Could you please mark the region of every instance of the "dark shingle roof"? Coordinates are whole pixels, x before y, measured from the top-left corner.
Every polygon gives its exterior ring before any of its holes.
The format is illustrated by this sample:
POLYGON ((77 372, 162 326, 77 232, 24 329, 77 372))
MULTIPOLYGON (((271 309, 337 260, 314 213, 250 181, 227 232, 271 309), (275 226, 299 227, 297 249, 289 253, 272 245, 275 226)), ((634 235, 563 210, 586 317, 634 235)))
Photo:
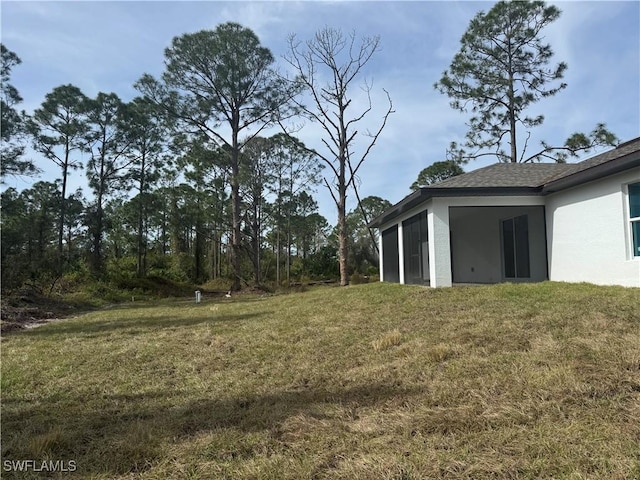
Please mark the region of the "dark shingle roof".
POLYGON ((571 176, 580 174, 588 171, 592 169, 597 170, 597 167, 603 166, 608 163, 622 158, 640 154, 640 137, 634 139, 619 145, 615 148, 575 164, 566 164, 572 168, 560 176, 549 179, 545 182, 545 187, 563 179, 568 180, 571 176))
POLYGON ((549 183, 587 170, 636 152, 640 151, 640 136, 615 148, 596 156, 574 164, 524 163, 507 163, 495 164, 453 177, 424 188, 432 189, 443 188, 481 188, 486 187, 490 188, 511 187, 541 187, 549 183))
POLYGON ((619 145, 615 148, 575 164, 571 164, 577 169, 575 173, 616 159, 633 153, 640 150, 640 137, 634 139, 619 145))
POLYGON ((424 187, 406 197, 370 223, 369 227, 378 227, 432 197, 478 195, 544 195, 640 166, 640 136, 606 152, 574 164, 523 163, 512 163, 496 164, 444 180, 438 183, 424 187))
POLYGON ((453 177, 447 179, 441 182, 425 187, 430 189, 445 188, 478 188, 487 187, 491 188, 508 187, 537 187, 558 176, 570 172, 573 166, 565 164, 546 164, 542 163, 532 164, 502 163, 495 164, 453 177))

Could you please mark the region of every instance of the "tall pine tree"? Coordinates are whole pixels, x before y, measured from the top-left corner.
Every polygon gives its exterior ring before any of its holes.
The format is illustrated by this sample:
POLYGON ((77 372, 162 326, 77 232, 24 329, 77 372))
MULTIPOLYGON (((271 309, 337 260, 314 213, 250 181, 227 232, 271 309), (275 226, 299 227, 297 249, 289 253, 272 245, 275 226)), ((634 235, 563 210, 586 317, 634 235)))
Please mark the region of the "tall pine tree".
POLYGON ((553 52, 549 44, 544 43, 543 29, 560 17, 560 10, 554 6, 548 6, 541 0, 530 1, 499 1, 487 13, 479 12, 471 21, 461 40, 461 47, 449 67, 434 87, 451 98, 451 106, 463 112, 472 111, 464 144, 452 143, 449 152, 453 160, 464 162, 486 155, 495 156, 500 162, 527 162, 548 159, 558 162, 565 162, 567 158, 597 146, 617 144, 617 137, 607 130, 604 124, 598 124, 590 134, 574 133, 559 147, 542 141, 540 150, 532 154, 527 149, 532 129, 543 124, 544 115, 530 116, 526 113, 530 106, 541 99, 555 95, 568 85, 562 81, 567 64, 563 62, 552 65, 553 52))

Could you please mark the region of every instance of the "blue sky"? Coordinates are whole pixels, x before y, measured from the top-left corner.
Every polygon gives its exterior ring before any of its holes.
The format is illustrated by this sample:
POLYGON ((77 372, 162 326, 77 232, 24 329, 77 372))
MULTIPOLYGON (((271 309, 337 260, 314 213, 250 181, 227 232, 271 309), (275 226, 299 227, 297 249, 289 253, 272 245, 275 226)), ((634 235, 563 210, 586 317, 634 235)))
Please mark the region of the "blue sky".
MULTIPOLYGON (((363 35, 381 35, 381 49, 366 68, 364 78, 373 83, 374 110, 359 130, 374 129, 386 107, 383 87, 391 94, 395 112, 360 172, 360 196, 377 195, 395 203, 409 193, 409 187, 423 168, 444 158, 449 142, 464 140, 466 116, 450 108, 448 98, 434 90, 433 85, 449 65, 471 18, 480 10, 488 11, 494 2, 394 2, 317 1, 287 2, 1 2, 1 41, 24 61, 12 72, 12 83, 25 99, 20 108, 30 112, 41 104, 46 94, 59 85, 72 83, 91 97, 100 92, 114 92, 127 101, 137 95, 132 85, 144 72, 159 76, 163 69, 163 52, 175 36, 215 27, 222 22, 235 21, 254 30, 284 70, 283 56, 287 51, 287 36, 294 32, 302 41, 311 37, 318 29, 328 26, 363 35)), ((545 123, 533 132, 530 144, 538 144, 540 140, 560 144, 574 131, 589 132, 601 121, 623 141, 640 136, 640 2, 552 2, 563 11, 561 17, 544 32, 555 53, 555 60, 569 63, 565 77, 568 87, 563 91, 534 105, 531 114, 545 114, 545 123)), ((336 220, 335 206, 325 188, 319 185, 316 195, 322 214, 334 225, 336 220)), ((309 145, 321 149, 319 128, 308 123, 297 135, 309 145)), ((41 179, 53 180, 60 173, 45 160, 33 157, 46 172, 41 179)), ((71 179, 73 188, 82 186, 88 196, 84 173, 76 171, 71 179)), ((469 163, 464 169, 472 170, 493 162, 486 159, 469 163)), ((8 186, 23 188, 30 184, 20 179, 8 179, 8 186)), ((353 193, 348 208, 355 207, 353 193)), ((365 146, 357 143, 356 152, 365 146)))

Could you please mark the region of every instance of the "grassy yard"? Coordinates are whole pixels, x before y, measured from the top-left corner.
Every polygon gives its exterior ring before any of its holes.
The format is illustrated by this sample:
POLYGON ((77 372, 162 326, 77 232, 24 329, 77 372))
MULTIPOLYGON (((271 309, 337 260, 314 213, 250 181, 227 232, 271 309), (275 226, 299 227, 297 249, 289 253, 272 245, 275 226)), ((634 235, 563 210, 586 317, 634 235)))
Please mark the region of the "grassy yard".
POLYGON ((75 478, 294 479, 511 479, 640 479, 640 290, 548 283, 433 289, 376 283, 345 288, 322 287, 298 294, 206 299, 200 304, 180 300, 146 304, 133 303, 6 335, 2 340, 2 478, 40 478, 38 473, 6 472, 6 460, 75 460, 76 472, 63 474, 75 478))

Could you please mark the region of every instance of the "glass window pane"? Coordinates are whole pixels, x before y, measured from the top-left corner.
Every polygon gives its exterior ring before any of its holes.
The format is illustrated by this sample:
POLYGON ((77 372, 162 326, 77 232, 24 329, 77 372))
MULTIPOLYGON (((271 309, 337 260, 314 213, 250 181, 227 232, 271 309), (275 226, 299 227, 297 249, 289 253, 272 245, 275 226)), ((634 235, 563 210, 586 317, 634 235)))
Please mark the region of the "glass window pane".
POLYGON ((423 284, 428 277, 428 273, 426 277, 423 271, 424 266, 424 255, 428 255, 428 252, 423 251, 423 243, 427 241, 427 234, 426 211, 424 211, 403 222, 403 239, 404 261, 404 271, 405 283, 410 284, 423 284))
POLYGON ((528 215, 522 215, 514 219, 515 233, 515 244, 516 266, 516 276, 519 278, 530 278, 529 248, 528 215))
POLYGON ((632 234, 633 238, 633 255, 640 257, 640 221, 636 221, 631 223, 632 234))
POLYGON ((382 232, 383 254, 383 280, 386 282, 390 282, 399 283, 399 259, 398 236, 398 227, 395 226, 382 232))
POLYGON ((633 218, 640 217, 640 183, 635 183, 628 186, 629 201, 630 213, 630 217, 633 218))
POLYGON ((505 278, 515 278, 515 265, 514 224, 513 219, 509 219, 502 222, 503 247, 504 253, 504 260, 505 278))

